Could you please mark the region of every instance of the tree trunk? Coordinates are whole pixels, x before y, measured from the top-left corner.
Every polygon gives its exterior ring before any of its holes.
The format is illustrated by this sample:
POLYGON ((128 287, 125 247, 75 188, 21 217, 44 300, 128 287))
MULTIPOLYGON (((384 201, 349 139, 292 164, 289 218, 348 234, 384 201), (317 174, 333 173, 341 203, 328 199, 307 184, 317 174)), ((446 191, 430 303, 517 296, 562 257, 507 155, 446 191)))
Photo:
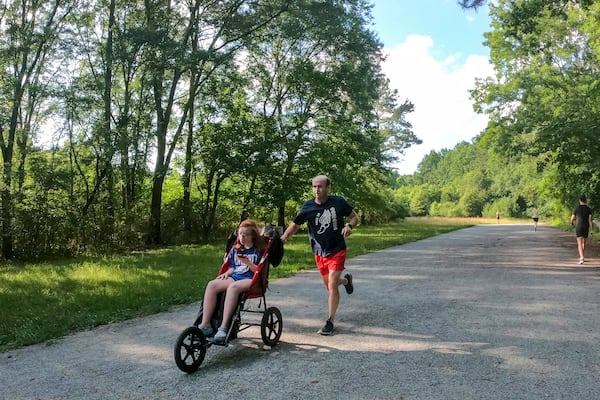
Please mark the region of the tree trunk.
MULTIPOLYGON (((17 107, 13 107, 13 110, 8 135, 8 140, 4 141, 4 136, 2 130, 0 130, 0 142, 3 160, 3 186, 0 193, 2 209, 2 256, 7 260, 12 259, 14 255, 13 248, 13 237, 12 233, 13 215, 13 199, 11 191, 12 185, 12 161, 14 149, 14 141, 17 124, 17 116, 18 114, 17 107)), ((15 93, 22 93, 18 88, 15 93)), ((20 98, 20 96, 15 97, 20 98)))
POLYGON ((215 186, 213 198, 208 218, 208 224, 206 234, 207 239, 212 232, 215 226, 216 210, 217 210, 220 187, 225 177, 217 177, 215 186))
MULTIPOLYGON (((192 215, 191 192, 192 157, 192 151, 193 131, 191 124, 190 122, 186 143, 186 149, 183 182, 183 212, 184 230, 189 235, 192 231, 192 215)), ((191 116, 194 113, 190 113, 191 116)))
POLYGON ((11 182, 12 164, 9 158, 9 162, 5 161, 3 171, 4 176, 3 183, 3 187, 1 191, 2 217, 2 254, 4 258, 8 260, 13 258, 13 247, 12 224, 12 207, 11 182))
POLYGON ((109 19, 108 32, 105 51, 104 91, 104 107, 105 143, 109 156, 106 160, 108 201, 107 210, 109 237, 112 237, 115 229, 114 224, 114 185, 115 187, 112 160, 112 156, 115 152, 115 145, 112 138, 113 134, 112 129, 112 93, 113 53, 113 27, 115 24, 115 0, 111 0, 109 7, 109 19))
POLYGON ((257 178, 257 174, 253 174, 251 184, 247 194, 246 194, 245 198, 240 217, 240 223, 249 217, 249 210, 250 200, 254 195, 254 190, 257 178))
POLYGON ((153 179, 152 193, 149 226, 149 230, 147 239, 147 243, 151 245, 157 245, 161 244, 161 217, 162 195, 162 191, 164 180, 164 175, 155 175, 153 179))
POLYGON ((290 176, 293 168, 295 157, 297 151, 292 152, 294 153, 289 154, 287 159, 285 171, 283 176, 282 185, 282 192, 280 196, 281 200, 281 203, 278 208, 278 226, 286 227, 285 214, 285 210, 286 194, 288 191, 287 179, 286 178, 290 176))
POLYGON ((207 241, 210 230, 210 217, 209 219, 210 211, 210 201, 212 197, 212 185, 215 178, 215 173, 212 169, 205 174, 206 184, 206 193, 203 208, 203 213, 204 218, 201 225, 202 239, 207 241))
POLYGON ((285 214, 285 205, 282 205, 278 207, 278 226, 286 227, 285 214))

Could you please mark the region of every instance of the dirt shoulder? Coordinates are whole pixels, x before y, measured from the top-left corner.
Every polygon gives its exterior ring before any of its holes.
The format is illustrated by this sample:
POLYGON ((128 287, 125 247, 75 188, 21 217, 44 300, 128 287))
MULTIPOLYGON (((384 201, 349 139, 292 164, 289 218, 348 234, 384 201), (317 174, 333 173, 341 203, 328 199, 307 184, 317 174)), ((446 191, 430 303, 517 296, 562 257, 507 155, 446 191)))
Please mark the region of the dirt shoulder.
POLYGON ((343 398, 348 399, 567 399, 600 398, 600 318, 596 317, 600 302, 600 259, 596 248, 590 249, 589 262, 578 267, 574 235, 541 225, 535 233, 530 225, 481 225, 350 259, 346 266, 354 275, 355 293, 348 296, 343 291, 334 336, 326 337, 315 334, 326 318, 326 294, 316 270, 272 282, 266 301, 282 311, 284 326, 280 344, 272 349, 263 345, 258 328, 247 329, 227 348, 209 347, 204 364, 191 376, 181 372, 173 361, 173 346, 179 333, 193 321, 198 303, 168 312, 82 332, 46 344, 0 353, 0 398, 9 400, 240 398, 283 399, 343 398))

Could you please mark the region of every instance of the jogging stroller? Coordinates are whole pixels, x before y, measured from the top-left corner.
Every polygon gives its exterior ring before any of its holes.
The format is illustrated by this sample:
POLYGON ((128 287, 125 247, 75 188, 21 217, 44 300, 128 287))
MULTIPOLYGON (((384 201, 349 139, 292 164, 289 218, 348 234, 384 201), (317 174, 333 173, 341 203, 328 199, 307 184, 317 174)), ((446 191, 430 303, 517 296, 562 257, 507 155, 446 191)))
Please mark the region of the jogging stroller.
MULTIPOLYGON (((211 338, 207 338, 198 326, 202 320, 203 313, 211 310, 204 310, 202 302, 197 316, 192 325, 184 330, 177 339, 174 350, 174 356, 176 364, 181 371, 188 373, 194 373, 203 362, 207 349, 213 345, 228 346, 229 341, 237 338, 238 333, 253 326, 260 326, 262 340, 265 345, 272 347, 278 343, 282 333, 282 316, 280 310, 276 307, 267 307, 265 292, 268 287, 269 266, 277 267, 280 263, 283 256, 283 244, 276 229, 271 229, 263 238, 267 244, 262 254, 258 269, 254 274, 249 290, 241 294, 232 318, 227 336, 224 341, 215 341, 211 338), (250 318, 250 314, 263 314, 259 324, 256 319, 250 318), (248 304, 250 299, 258 299, 258 307, 248 304)), ((215 331, 221 324, 225 293, 221 292, 217 298, 217 304, 211 318, 211 323, 215 331)), ((218 274, 225 272, 229 268, 228 261, 229 255, 237 238, 237 232, 233 232, 227 240, 224 261, 219 270, 218 274)))

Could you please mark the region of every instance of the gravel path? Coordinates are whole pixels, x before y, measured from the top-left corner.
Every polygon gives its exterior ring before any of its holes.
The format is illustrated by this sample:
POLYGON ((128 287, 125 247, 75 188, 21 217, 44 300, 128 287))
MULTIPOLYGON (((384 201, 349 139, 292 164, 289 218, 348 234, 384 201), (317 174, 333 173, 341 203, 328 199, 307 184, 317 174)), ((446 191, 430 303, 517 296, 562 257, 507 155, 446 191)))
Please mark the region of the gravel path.
POLYGON ((228 348, 210 347, 198 372, 188 375, 176 368, 172 355, 175 338, 194 318, 198 303, 168 312, 79 333, 49 343, 0 354, 0 398, 9 400, 124 399, 328 399, 600 399, 600 290, 600 258, 595 247, 590 250, 590 262, 578 267, 574 235, 541 225, 535 233, 530 225, 495 225, 479 226, 349 259, 346 266, 354 275, 355 293, 350 296, 343 293, 334 336, 326 337, 315 334, 326 318, 326 294, 316 270, 272 282, 267 297, 270 306, 277 306, 283 314, 284 329, 280 344, 272 349, 263 345, 258 328, 247 329, 228 348))

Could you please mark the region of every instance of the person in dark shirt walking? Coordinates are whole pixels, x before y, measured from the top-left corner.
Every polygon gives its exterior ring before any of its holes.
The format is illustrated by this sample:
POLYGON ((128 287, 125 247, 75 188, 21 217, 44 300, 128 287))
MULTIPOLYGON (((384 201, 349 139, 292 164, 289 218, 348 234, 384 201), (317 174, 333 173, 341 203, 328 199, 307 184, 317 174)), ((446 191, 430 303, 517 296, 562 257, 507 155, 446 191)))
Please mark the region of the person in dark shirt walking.
POLYGON ((582 265, 585 261, 585 251, 587 239, 592 225, 592 210, 587 205, 587 200, 585 195, 581 195, 579 202, 579 205, 574 209, 570 219, 570 224, 575 226, 576 237, 579 255, 579 260, 578 264, 582 265))
POLYGON ((345 238, 351 235, 353 229, 358 224, 359 219, 352 206, 341 196, 330 195, 331 181, 327 176, 319 175, 312 179, 312 190, 315 198, 305 202, 296 216, 281 237, 284 242, 297 232, 302 224, 307 223, 311 248, 314 255, 316 264, 329 295, 328 300, 328 318, 325 324, 318 332, 323 335, 331 335, 334 328, 333 322, 340 301, 339 290, 339 285, 344 285, 346 292, 350 295, 354 289, 351 274, 347 273, 342 277, 342 273, 345 269, 346 249, 345 238))

